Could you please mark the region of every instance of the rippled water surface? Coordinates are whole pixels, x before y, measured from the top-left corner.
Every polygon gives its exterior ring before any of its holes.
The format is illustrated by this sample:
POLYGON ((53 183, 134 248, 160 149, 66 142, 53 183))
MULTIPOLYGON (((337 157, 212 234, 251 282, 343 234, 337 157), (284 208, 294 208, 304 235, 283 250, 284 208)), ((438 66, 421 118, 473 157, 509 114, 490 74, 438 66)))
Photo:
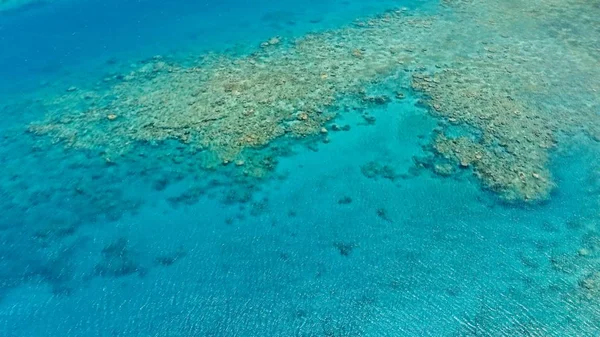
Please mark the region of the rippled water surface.
POLYGON ((584 0, 493 1, 339 0, 305 1, 192 1, 0 0, 0 333, 3 337, 158 336, 600 336, 600 19, 600 5, 584 0))

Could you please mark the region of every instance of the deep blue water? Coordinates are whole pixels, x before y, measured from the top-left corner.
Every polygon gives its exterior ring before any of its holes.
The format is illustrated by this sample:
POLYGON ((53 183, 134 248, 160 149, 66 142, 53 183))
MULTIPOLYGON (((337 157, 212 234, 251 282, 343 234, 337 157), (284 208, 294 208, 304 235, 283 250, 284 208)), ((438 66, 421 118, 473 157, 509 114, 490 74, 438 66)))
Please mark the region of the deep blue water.
POLYGON ((179 0, 167 2, 148 0, 127 1, 75 0, 63 0, 51 5, 37 5, 22 11, 0 14, 0 66, 3 76, 10 76, 11 81, 3 81, 2 88, 14 89, 15 82, 30 86, 52 80, 55 75, 66 72, 71 76, 82 77, 81 72, 88 74, 93 70, 101 74, 107 71, 105 62, 114 59, 118 61, 136 60, 157 55, 188 54, 192 52, 238 49, 245 50, 253 49, 261 42, 275 35, 295 36, 312 31, 318 31, 348 23, 357 18, 376 14, 393 7, 422 5, 418 2, 385 0, 369 2, 332 0, 304 2, 300 7, 295 1, 264 0, 259 2, 235 0, 217 1, 205 1, 179 0), (78 66, 84 67, 79 75, 70 73, 78 66), (39 81, 31 81, 33 76, 39 81))
MULTIPOLYGON (((102 161, 87 154, 32 146, 31 139, 23 135, 24 123, 39 117, 35 102, 25 101, 3 111, 0 161, 5 172, 0 183, 0 335, 9 337, 134 336, 554 336, 564 330, 578 336, 597 336, 600 320, 582 309, 574 294, 581 272, 564 273, 557 265, 563 256, 573 256, 595 232, 600 181, 590 174, 599 166, 600 152, 593 141, 576 138, 553 155, 552 168, 559 186, 547 204, 528 206, 502 204, 467 172, 455 178, 440 177, 425 169, 415 170, 415 157, 428 156, 425 147, 437 122, 416 104, 417 98, 409 93, 406 99, 368 110, 376 119, 375 125, 366 125, 359 112, 346 113, 336 122, 352 126, 349 132, 331 133, 329 143, 280 144, 292 152, 280 157, 273 178, 250 186, 234 184, 225 173, 202 177, 210 187, 188 198, 179 198, 199 177, 182 175, 174 162, 157 168, 135 163, 107 167, 102 161), (365 176, 364 167, 373 162, 391 167, 396 174, 392 179, 365 176), (77 185, 85 196, 66 191, 77 185), (163 177, 171 183, 157 188, 163 177)), ((0 14, 0 87, 7 94, 56 83, 67 87, 152 55, 184 55, 209 50, 247 50, 274 35, 292 36, 332 28, 393 7, 431 5, 424 2, 335 0, 307 1, 119 1, 73 0, 0 14)))

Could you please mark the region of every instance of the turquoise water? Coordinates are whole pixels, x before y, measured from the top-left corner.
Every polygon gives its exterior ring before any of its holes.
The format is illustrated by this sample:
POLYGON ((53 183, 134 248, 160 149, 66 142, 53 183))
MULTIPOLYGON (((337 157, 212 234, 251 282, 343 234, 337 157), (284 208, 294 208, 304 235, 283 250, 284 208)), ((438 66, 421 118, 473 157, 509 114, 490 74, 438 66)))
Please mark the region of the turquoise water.
MULTIPOLYGON (((177 59, 209 51, 244 54, 272 36, 292 37, 334 29, 358 19, 403 6, 410 10, 438 11, 436 2, 329 0, 304 2, 284 1, 241 2, 145 1, 132 2, 67 0, 0 13, 0 87, 7 103, 2 106, 0 160, 0 329, 2 337, 62 336, 600 336, 600 276, 590 277, 600 271, 600 147, 597 141, 579 134, 562 135, 567 139, 551 152, 549 166, 557 184, 549 200, 538 203, 507 203, 484 187, 467 167, 448 177, 427 167, 432 155, 430 140, 443 123, 420 103, 421 94, 403 86, 404 98, 347 108, 331 122, 342 127, 336 132, 330 123, 327 136, 279 139, 250 153, 269 158, 271 170, 263 179, 237 178, 232 164, 200 169, 201 156, 174 141, 143 145, 138 156, 112 163, 95 150, 66 149, 27 132, 27 125, 44 117, 43 103, 53 88, 83 87, 110 74, 158 54, 177 59)), ((401 73, 369 89, 374 94, 384 92, 406 76, 401 73)))

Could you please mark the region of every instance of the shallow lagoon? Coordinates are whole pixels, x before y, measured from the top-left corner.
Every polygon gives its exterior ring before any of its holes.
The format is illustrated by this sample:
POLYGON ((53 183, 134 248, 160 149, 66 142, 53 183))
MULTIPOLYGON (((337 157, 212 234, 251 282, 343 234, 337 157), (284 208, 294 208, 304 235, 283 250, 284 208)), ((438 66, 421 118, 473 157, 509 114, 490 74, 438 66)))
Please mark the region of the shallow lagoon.
MULTIPOLYGON (((447 177, 428 168, 431 135, 441 122, 418 103, 419 94, 405 87, 405 98, 350 108, 331 122, 347 128, 304 139, 280 139, 255 153, 271 158, 273 171, 261 180, 232 178, 230 165, 206 171, 194 166, 194 154, 179 151, 177 142, 147 146, 142 159, 108 163, 98 153, 65 149, 59 144, 50 147, 25 131, 29 122, 38 120, 43 112, 29 94, 3 110, 5 135, 2 141, 2 222, 0 327, 6 336, 496 336, 594 336, 598 331, 598 277, 600 248, 598 226, 600 180, 598 143, 583 135, 572 135, 552 152, 550 166, 557 186, 549 200, 539 204, 507 204, 482 186, 467 167, 447 177)), ((64 53, 74 41, 64 37, 68 27, 55 33, 56 58, 67 64, 42 75, 36 67, 9 67, 12 62, 22 61, 17 50, 2 63, 8 74, 18 74, 25 88, 37 87, 43 75, 57 88, 85 84, 84 68, 101 78, 103 64, 114 57, 121 65, 177 48, 182 55, 204 49, 223 50, 238 42, 242 52, 275 35, 302 35, 308 31, 331 29, 360 17, 411 4, 379 2, 366 11, 359 2, 314 4, 335 14, 314 20, 316 10, 298 9, 294 3, 251 6, 243 12, 252 33, 242 35, 224 19, 205 24, 222 27, 223 38, 200 39, 199 50, 189 46, 189 38, 173 39, 175 32, 189 31, 193 16, 180 26, 165 19, 164 42, 149 42, 155 34, 146 32, 139 49, 128 47, 146 27, 140 23, 126 29, 121 21, 122 36, 99 57, 95 38, 101 39, 100 25, 90 29, 78 52, 64 53)), ((51 11, 98 8, 94 1, 39 8, 6 16, 6 30, 51 11)), ((180 12, 208 14, 181 0, 162 16, 164 5, 146 3, 149 18, 178 18, 180 12)), ((26 41, 38 41, 25 31, 26 41)))

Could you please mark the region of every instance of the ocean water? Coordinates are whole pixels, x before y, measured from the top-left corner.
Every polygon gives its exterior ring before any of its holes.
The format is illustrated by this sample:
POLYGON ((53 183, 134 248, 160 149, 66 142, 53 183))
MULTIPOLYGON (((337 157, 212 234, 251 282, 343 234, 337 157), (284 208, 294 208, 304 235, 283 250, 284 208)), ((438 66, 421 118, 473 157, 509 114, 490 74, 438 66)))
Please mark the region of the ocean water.
MULTIPOLYGON (((548 27, 519 17, 514 20, 537 31, 510 27, 513 17, 489 18, 486 12, 473 21, 494 22, 490 31, 464 33, 469 41, 477 34, 503 35, 515 28, 527 52, 548 38, 571 51, 563 56, 569 67, 559 64, 526 87, 532 91, 517 97, 479 62, 467 64, 477 50, 455 48, 465 36, 450 34, 444 55, 414 35, 409 27, 437 27, 417 15, 442 16, 444 26, 473 28, 460 15, 474 6, 489 6, 485 0, 455 5, 434 1, 211 1, 137 1, 55 0, 0 11, 0 97, 0 167, 0 335, 9 337, 150 336, 170 337, 211 336, 600 336, 600 132, 600 107, 595 91, 600 82, 595 71, 582 74, 587 65, 596 66, 599 41, 598 6, 578 1, 540 0, 540 11, 521 11, 529 17, 541 17, 548 27), (184 127, 176 109, 167 109, 164 100, 178 100, 187 83, 169 74, 183 74, 203 66, 219 73, 241 73, 247 68, 228 68, 271 48, 292 48, 264 56, 273 58, 273 78, 286 78, 280 71, 296 53, 320 67, 312 49, 303 54, 304 42, 334 35, 335 45, 354 44, 354 22, 367 22, 367 40, 387 50, 399 46, 382 42, 377 23, 368 23, 396 9, 410 16, 404 36, 395 36, 413 56, 403 59, 410 67, 372 73, 360 71, 359 91, 331 81, 336 102, 317 114, 333 114, 299 137, 292 127, 314 117, 303 100, 308 117, 295 112, 285 133, 245 148, 231 160, 217 146, 234 146, 232 138, 198 149, 191 140, 134 132, 148 127, 133 119, 148 109, 130 114, 120 105, 106 101, 143 103, 147 96, 160 112, 184 127), (453 99, 428 104, 423 97, 446 98, 446 92, 428 92, 410 84, 413 74, 443 68, 455 59, 487 80, 493 93, 496 84, 540 114, 519 122, 518 130, 492 134, 509 145, 485 143, 487 128, 469 119, 440 112, 453 106, 453 99), (525 133, 536 151, 546 112, 560 125, 575 124, 573 130, 554 126, 554 144, 533 174, 518 159, 533 161, 510 143, 525 133), (459 153, 469 153, 469 146, 456 153, 461 162, 455 164, 435 140, 439 134, 481 142, 482 164, 463 163, 459 153), (488 181, 492 170, 501 185, 506 173, 525 183, 523 198, 514 201, 488 181), (546 168, 554 186, 548 196, 531 201, 526 183, 532 174, 538 181, 546 168), (545 10, 591 6, 569 24, 545 14, 545 10), (233 58, 225 63, 195 65, 193 60, 208 53, 233 58), (512 153, 515 166, 485 162, 489 153, 512 153), (140 85, 120 86, 131 71, 140 85), (124 148, 134 142, 132 151, 118 155, 110 147, 124 148), (131 122, 126 129, 106 127, 122 121, 131 122), (177 83, 164 94, 164 80, 177 83), (153 65, 155 76, 139 70, 153 65), (578 111, 593 111, 578 120, 578 111), (69 101, 81 92, 82 101, 69 101)), ((351 49, 357 62, 383 52, 358 39, 364 48, 351 49)), ((472 97, 488 89, 479 87, 464 97, 462 109, 469 110, 472 97)), ((527 54, 515 54, 515 68, 528 69, 527 54)), ((270 130, 268 124, 239 124, 253 131, 270 130)), ((498 102, 484 95, 478 112, 498 102)), ((213 119, 217 137, 230 131, 213 119)), ((257 113, 277 105, 278 101, 258 104, 257 113)), ((317 72, 322 80, 344 77, 330 73, 317 72)), ((272 88, 275 98, 286 85, 289 79, 272 88)), ((211 125, 189 128, 190 138, 211 125)), ((310 89, 328 95, 329 91, 311 83, 310 89)), ((508 120, 524 114, 506 109, 508 120)), ((483 48, 501 49, 495 39, 483 48)), ((513 124, 500 118, 498 124, 507 129, 513 124)), ((544 58, 531 58, 534 64, 544 64, 544 58)), ((544 52, 554 56, 552 44, 544 52)), ((277 119, 273 114, 259 120, 277 119)))

